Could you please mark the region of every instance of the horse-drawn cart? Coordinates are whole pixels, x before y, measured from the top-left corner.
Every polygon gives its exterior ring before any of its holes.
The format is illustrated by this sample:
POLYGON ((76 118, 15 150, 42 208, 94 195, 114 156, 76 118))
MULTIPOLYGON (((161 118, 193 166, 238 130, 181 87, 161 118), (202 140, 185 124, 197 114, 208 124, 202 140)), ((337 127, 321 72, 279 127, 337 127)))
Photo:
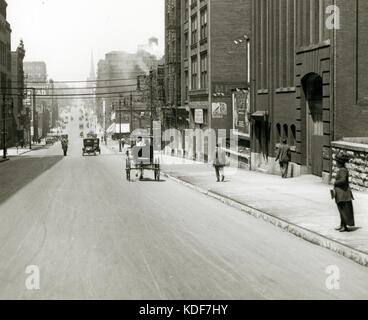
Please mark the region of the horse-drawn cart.
POLYGON ((131 171, 134 170, 136 171, 136 176, 139 172, 139 179, 143 181, 143 176, 144 170, 154 171, 154 181, 160 181, 160 165, 159 160, 154 160, 154 153, 152 144, 146 146, 144 143, 138 142, 136 145, 128 149, 126 153, 126 168, 125 166, 126 174, 126 179, 131 182, 131 171))

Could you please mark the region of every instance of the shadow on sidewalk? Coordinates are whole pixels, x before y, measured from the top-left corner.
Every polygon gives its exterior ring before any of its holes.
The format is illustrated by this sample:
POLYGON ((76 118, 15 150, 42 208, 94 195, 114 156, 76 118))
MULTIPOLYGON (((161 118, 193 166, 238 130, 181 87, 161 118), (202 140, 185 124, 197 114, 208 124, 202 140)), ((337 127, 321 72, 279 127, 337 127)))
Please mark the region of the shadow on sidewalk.
POLYGON ((0 204, 1 204, 35 179, 51 168, 65 157, 61 156, 49 156, 37 157, 31 156, 33 157, 27 157, 13 158, 9 161, 0 164, 0 204))

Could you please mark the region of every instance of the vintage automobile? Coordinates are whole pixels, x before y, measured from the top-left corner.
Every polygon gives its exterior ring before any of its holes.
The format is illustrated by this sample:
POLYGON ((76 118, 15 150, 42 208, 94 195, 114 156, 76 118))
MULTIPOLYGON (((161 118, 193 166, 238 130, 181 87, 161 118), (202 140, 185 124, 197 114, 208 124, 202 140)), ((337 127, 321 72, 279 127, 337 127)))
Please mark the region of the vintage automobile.
POLYGON ((46 139, 46 145, 53 145, 55 142, 55 138, 51 136, 47 136, 46 139))
POLYGON ((99 146, 95 139, 85 139, 84 138, 83 143, 82 155, 89 154, 87 155, 93 154, 95 157, 97 154, 98 151, 99 153, 99 146))

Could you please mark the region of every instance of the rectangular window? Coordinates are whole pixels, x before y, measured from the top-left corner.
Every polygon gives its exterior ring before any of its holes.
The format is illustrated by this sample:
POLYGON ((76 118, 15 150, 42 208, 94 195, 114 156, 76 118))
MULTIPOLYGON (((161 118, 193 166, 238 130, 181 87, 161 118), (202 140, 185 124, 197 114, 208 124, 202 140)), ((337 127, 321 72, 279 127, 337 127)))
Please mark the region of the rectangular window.
POLYGON ((187 0, 185 0, 185 4, 183 5, 185 5, 184 12, 184 20, 187 21, 189 17, 189 1, 187 0))
POLYGON ((189 76, 188 71, 186 71, 184 72, 185 78, 185 100, 188 101, 189 83, 189 76))
POLYGON ((191 17, 191 44, 194 44, 198 42, 198 38, 197 31, 198 33, 197 27, 198 23, 197 19, 197 15, 195 15, 191 17))
POLYGON ((191 90, 197 90, 198 88, 198 60, 197 56, 193 56, 191 59, 191 90))
POLYGON ((208 87, 208 59, 207 52, 202 54, 201 55, 201 89, 207 89, 208 87))
POLYGON ((188 58, 189 50, 189 36, 187 31, 184 35, 184 41, 185 45, 184 54, 184 58, 186 59, 188 58))
POLYGON ((206 39, 208 35, 208 28, 207 30, 208 19, 207 8, 206 8, 202 10, 200 14, 201 30, 201 40, 206 39))

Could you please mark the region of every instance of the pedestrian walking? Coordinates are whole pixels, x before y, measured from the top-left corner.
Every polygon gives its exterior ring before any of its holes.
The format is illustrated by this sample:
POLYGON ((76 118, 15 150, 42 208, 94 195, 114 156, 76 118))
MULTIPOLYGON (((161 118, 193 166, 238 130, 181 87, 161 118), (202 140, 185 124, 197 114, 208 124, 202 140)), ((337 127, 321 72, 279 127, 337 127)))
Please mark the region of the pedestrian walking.
POLYGON ((340 215, 341 222, 340 226, 336 228, 337 231, 344 232, 348 232, 350 231, 348 227, 354 227, 355 225, 353 204, 352 202, 354 199, 349 183, 349 173, 346 165, 349 161, 349 157, 342 155, 336 156, 336 161, 338 169, 334 185, 334 189, 331 196, 335 199, 340 215))
POLYGON ((216 145, 216 146, 213 157, 213 165, 215 169, 217 180, 217 182, 224 182, 225 178, 224 169, 226 165, 226 153, 224 149, 217 144, 216 145))
POLYGON ((65 157, 66 156, 67 156, 68 145, 68 141, 65 139, 63 139, 61 143, 62 145, 62 149, 65 157))
POLYGON ((291 150, 289 145, 288 144, 286 138, 281 145, 280 145, 276 159, 276 161, 279 161, 282 177, 282 178, 286 179, 288 175, 289 162, 291 161, 291 150))
POLYGON ((123 138, 122 137, 121 142, 122 149, 124 149, 126 142, 127 141, 123 138))

